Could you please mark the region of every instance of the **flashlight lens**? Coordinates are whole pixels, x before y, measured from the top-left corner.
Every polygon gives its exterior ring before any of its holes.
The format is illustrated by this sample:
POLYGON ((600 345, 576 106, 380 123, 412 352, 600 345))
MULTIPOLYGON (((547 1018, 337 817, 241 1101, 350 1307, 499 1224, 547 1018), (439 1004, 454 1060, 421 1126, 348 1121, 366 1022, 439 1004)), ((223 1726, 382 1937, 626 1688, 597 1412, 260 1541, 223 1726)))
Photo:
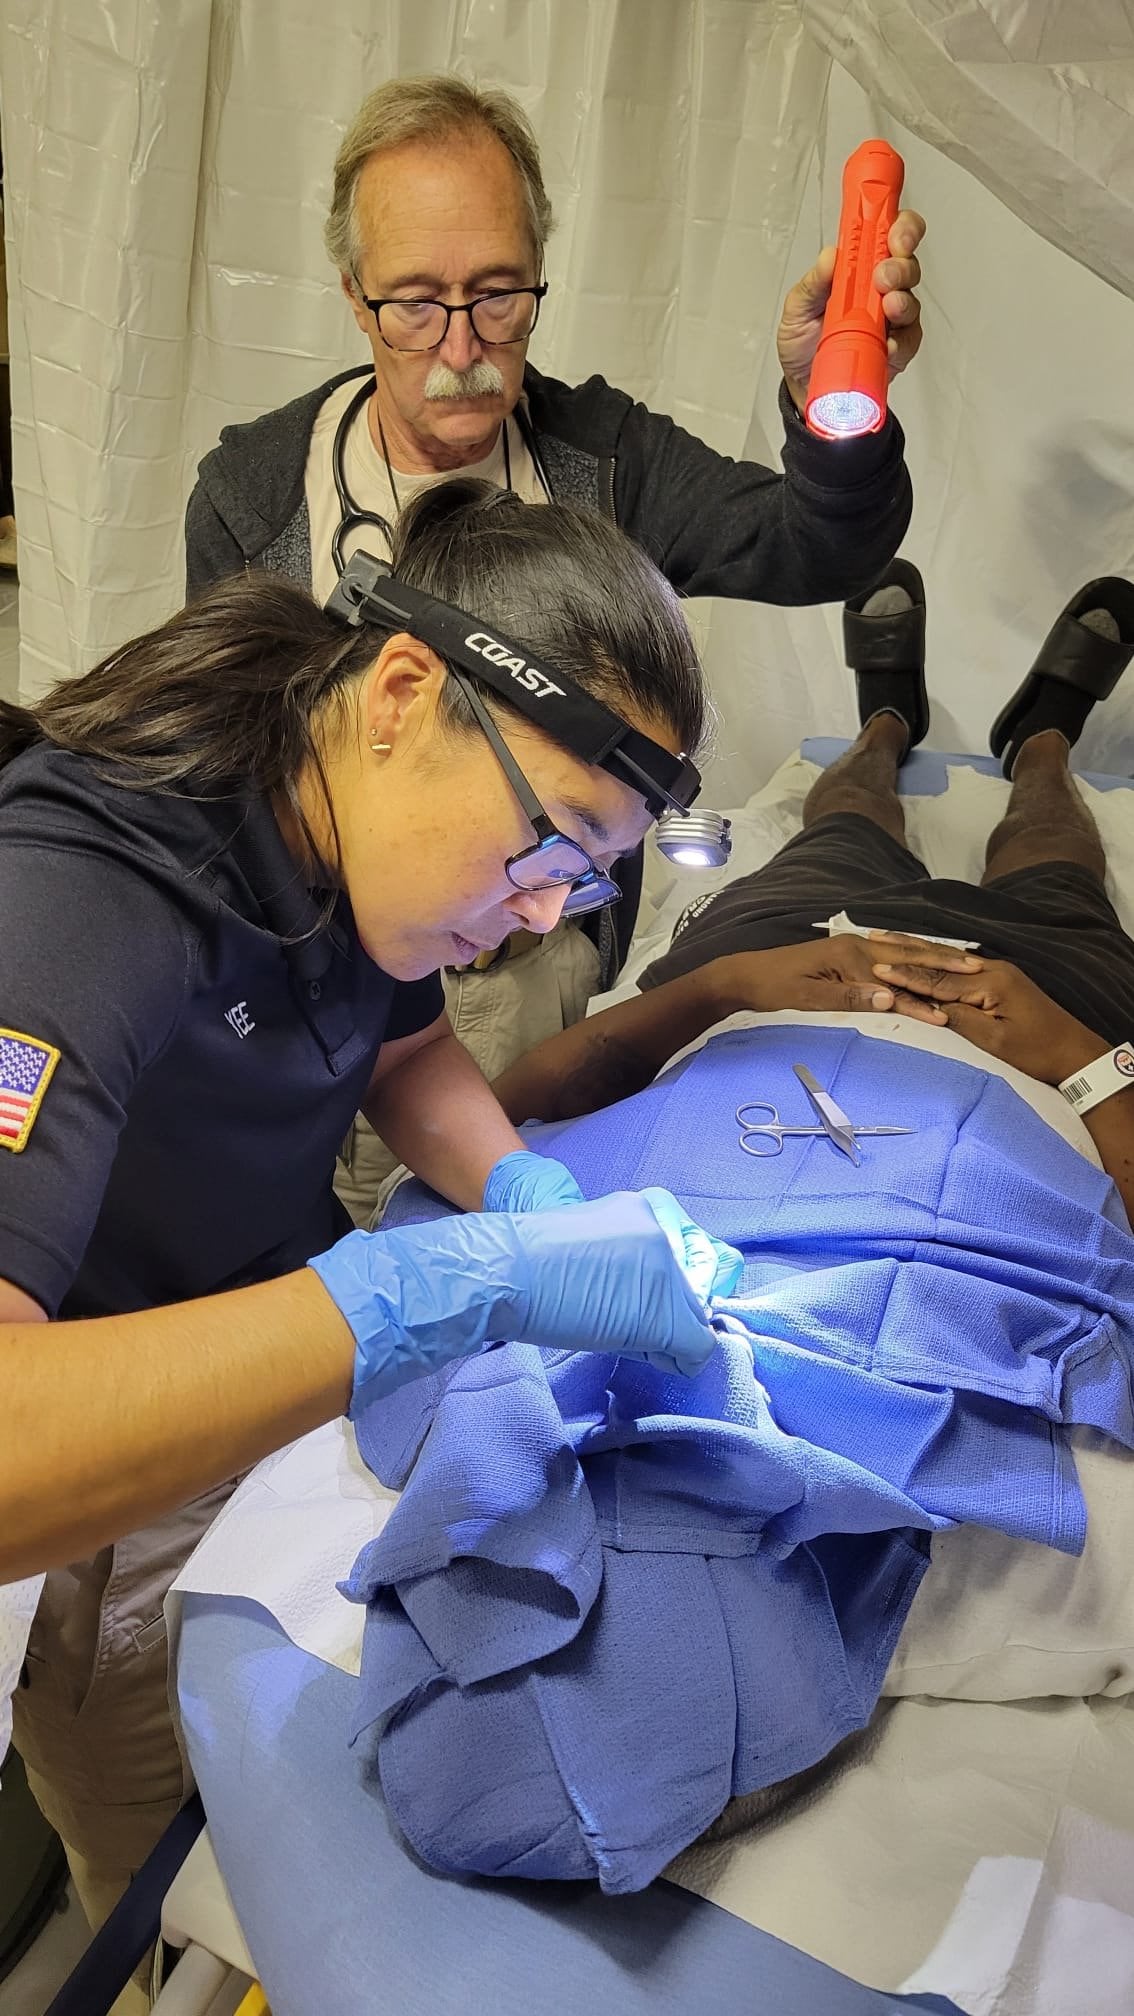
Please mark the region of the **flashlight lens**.
POLYGON ((813 402, 809 409, 808 417, 814 426, 831 436, 846 437, 868 432, 877 427, 881 418, 881 410, 875 400, 864 393, 853 391, 840 391, 822 395, 813 402))
POLYGON ((709 850, 703 847, 684 846, 669 849, 669 858, 678 865, 696 867, 716 865, 713 861, 709 850))

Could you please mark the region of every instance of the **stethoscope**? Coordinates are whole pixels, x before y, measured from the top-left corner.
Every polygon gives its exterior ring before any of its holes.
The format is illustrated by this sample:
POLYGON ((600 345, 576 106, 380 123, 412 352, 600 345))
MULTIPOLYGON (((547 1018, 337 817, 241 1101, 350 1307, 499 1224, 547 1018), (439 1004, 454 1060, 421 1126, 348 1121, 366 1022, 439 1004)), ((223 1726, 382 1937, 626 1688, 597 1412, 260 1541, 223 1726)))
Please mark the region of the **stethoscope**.
MULTIPOLYGON (((331 553, 337 576, 341 576, 345 566, 344 541, 352 534, 367 530, 377 531, 392 549, 394 533, 387 519, 377 512, 363 510, 351 494, 345 474, 345 449, 352 425, 376 388, 376 379, 370 374, 349 402, 337 426, 332 449, 332 471, 340 509, 340 518, 331 543, 331 553)), ((530 458, 537 478, 549 502, 554 502, 550 483, 529 418, 518 405, 503 423, 503 447, 505 488, 512 488, 509 419, 514 422, 530 458)), ((379 414, 378 430, 390 488, 396 508, 400 509, 394 477, 379 414)))

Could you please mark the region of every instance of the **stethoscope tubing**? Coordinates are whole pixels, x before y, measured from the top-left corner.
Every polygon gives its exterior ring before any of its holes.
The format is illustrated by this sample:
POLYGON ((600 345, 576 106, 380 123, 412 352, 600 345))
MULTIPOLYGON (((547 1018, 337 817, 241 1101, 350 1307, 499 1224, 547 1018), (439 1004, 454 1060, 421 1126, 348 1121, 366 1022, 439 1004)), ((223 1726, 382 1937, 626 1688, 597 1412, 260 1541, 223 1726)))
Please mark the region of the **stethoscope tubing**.
MULTIPOLYGON (((343 549, 345 539, 352 534, 369 529, 377 531, 392 549, 393 529, 386 518, 377 512, 363 510, 351 494, 345 473, 345 446, 356 417, 376 390, 376 379, 371 375, 363 383, 347 405, 336 429, 332 450, 332 472, 340 509, 340 518, 331 542, 331 555, 338 576, 342 575, 345 564, 343 549)), ((506 428, 509 417, 513 420, 531 460, 538 480, 549 502, 554 501, 550 483, 530 420, 518 406, 503 422, 506 428)))

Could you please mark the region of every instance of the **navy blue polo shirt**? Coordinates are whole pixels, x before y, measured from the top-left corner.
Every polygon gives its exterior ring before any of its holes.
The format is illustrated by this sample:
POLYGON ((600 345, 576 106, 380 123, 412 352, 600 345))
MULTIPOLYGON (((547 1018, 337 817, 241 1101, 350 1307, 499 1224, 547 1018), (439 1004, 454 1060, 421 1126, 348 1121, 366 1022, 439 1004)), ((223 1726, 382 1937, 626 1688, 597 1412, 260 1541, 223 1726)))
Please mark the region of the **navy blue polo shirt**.
POLYGON ((382 1042, 428 1027, 444 1007, 439 977, 397 984, 363 953, 344 897, 328 926, 309 936, 321 903, 306 887, 265 798, 203 802, 125 788, 90 760, 40 744, 0 770, 0 1122, 0 1273, 60 1317, 85 1317, 169 1304, 277 1276, 301 1265, 350 1228, 331 1186, 336 1153, 365 1093, 382 1042), (28 1087, 45 1087, 29 1124, 19 1125, 28 1087), (46 1048, 60 1053, 49 1078, 36 1079, 46 1048))

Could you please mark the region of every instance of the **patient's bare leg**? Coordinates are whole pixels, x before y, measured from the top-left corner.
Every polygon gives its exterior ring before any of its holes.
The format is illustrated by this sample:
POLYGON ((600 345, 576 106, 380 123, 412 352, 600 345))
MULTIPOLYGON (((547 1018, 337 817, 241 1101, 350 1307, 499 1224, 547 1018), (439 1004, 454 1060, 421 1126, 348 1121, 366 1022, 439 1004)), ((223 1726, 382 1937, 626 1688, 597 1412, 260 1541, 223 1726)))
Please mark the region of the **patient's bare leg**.
POLYGON ((1103 882, 1106 869, 1105 851, 1096 825, 1069 772, 1069 744, 1057 729, 1047 729, 1024 740, 1013 764, 1012 787, 1007 813, 989 837, 984 882, 1014 872, 1054 861, 1078 863, 1103 882))
POLYGON ((905 844, 905 818, 896 787, 898 769, 907 751, 909 736, 908 725, 893 713, 875 713, 849 750, 832 764, 814 784, 804 804, 802 817, 805 830, 818 819, 838 813, 855 813, 872 820, 900 843, 905 844))

